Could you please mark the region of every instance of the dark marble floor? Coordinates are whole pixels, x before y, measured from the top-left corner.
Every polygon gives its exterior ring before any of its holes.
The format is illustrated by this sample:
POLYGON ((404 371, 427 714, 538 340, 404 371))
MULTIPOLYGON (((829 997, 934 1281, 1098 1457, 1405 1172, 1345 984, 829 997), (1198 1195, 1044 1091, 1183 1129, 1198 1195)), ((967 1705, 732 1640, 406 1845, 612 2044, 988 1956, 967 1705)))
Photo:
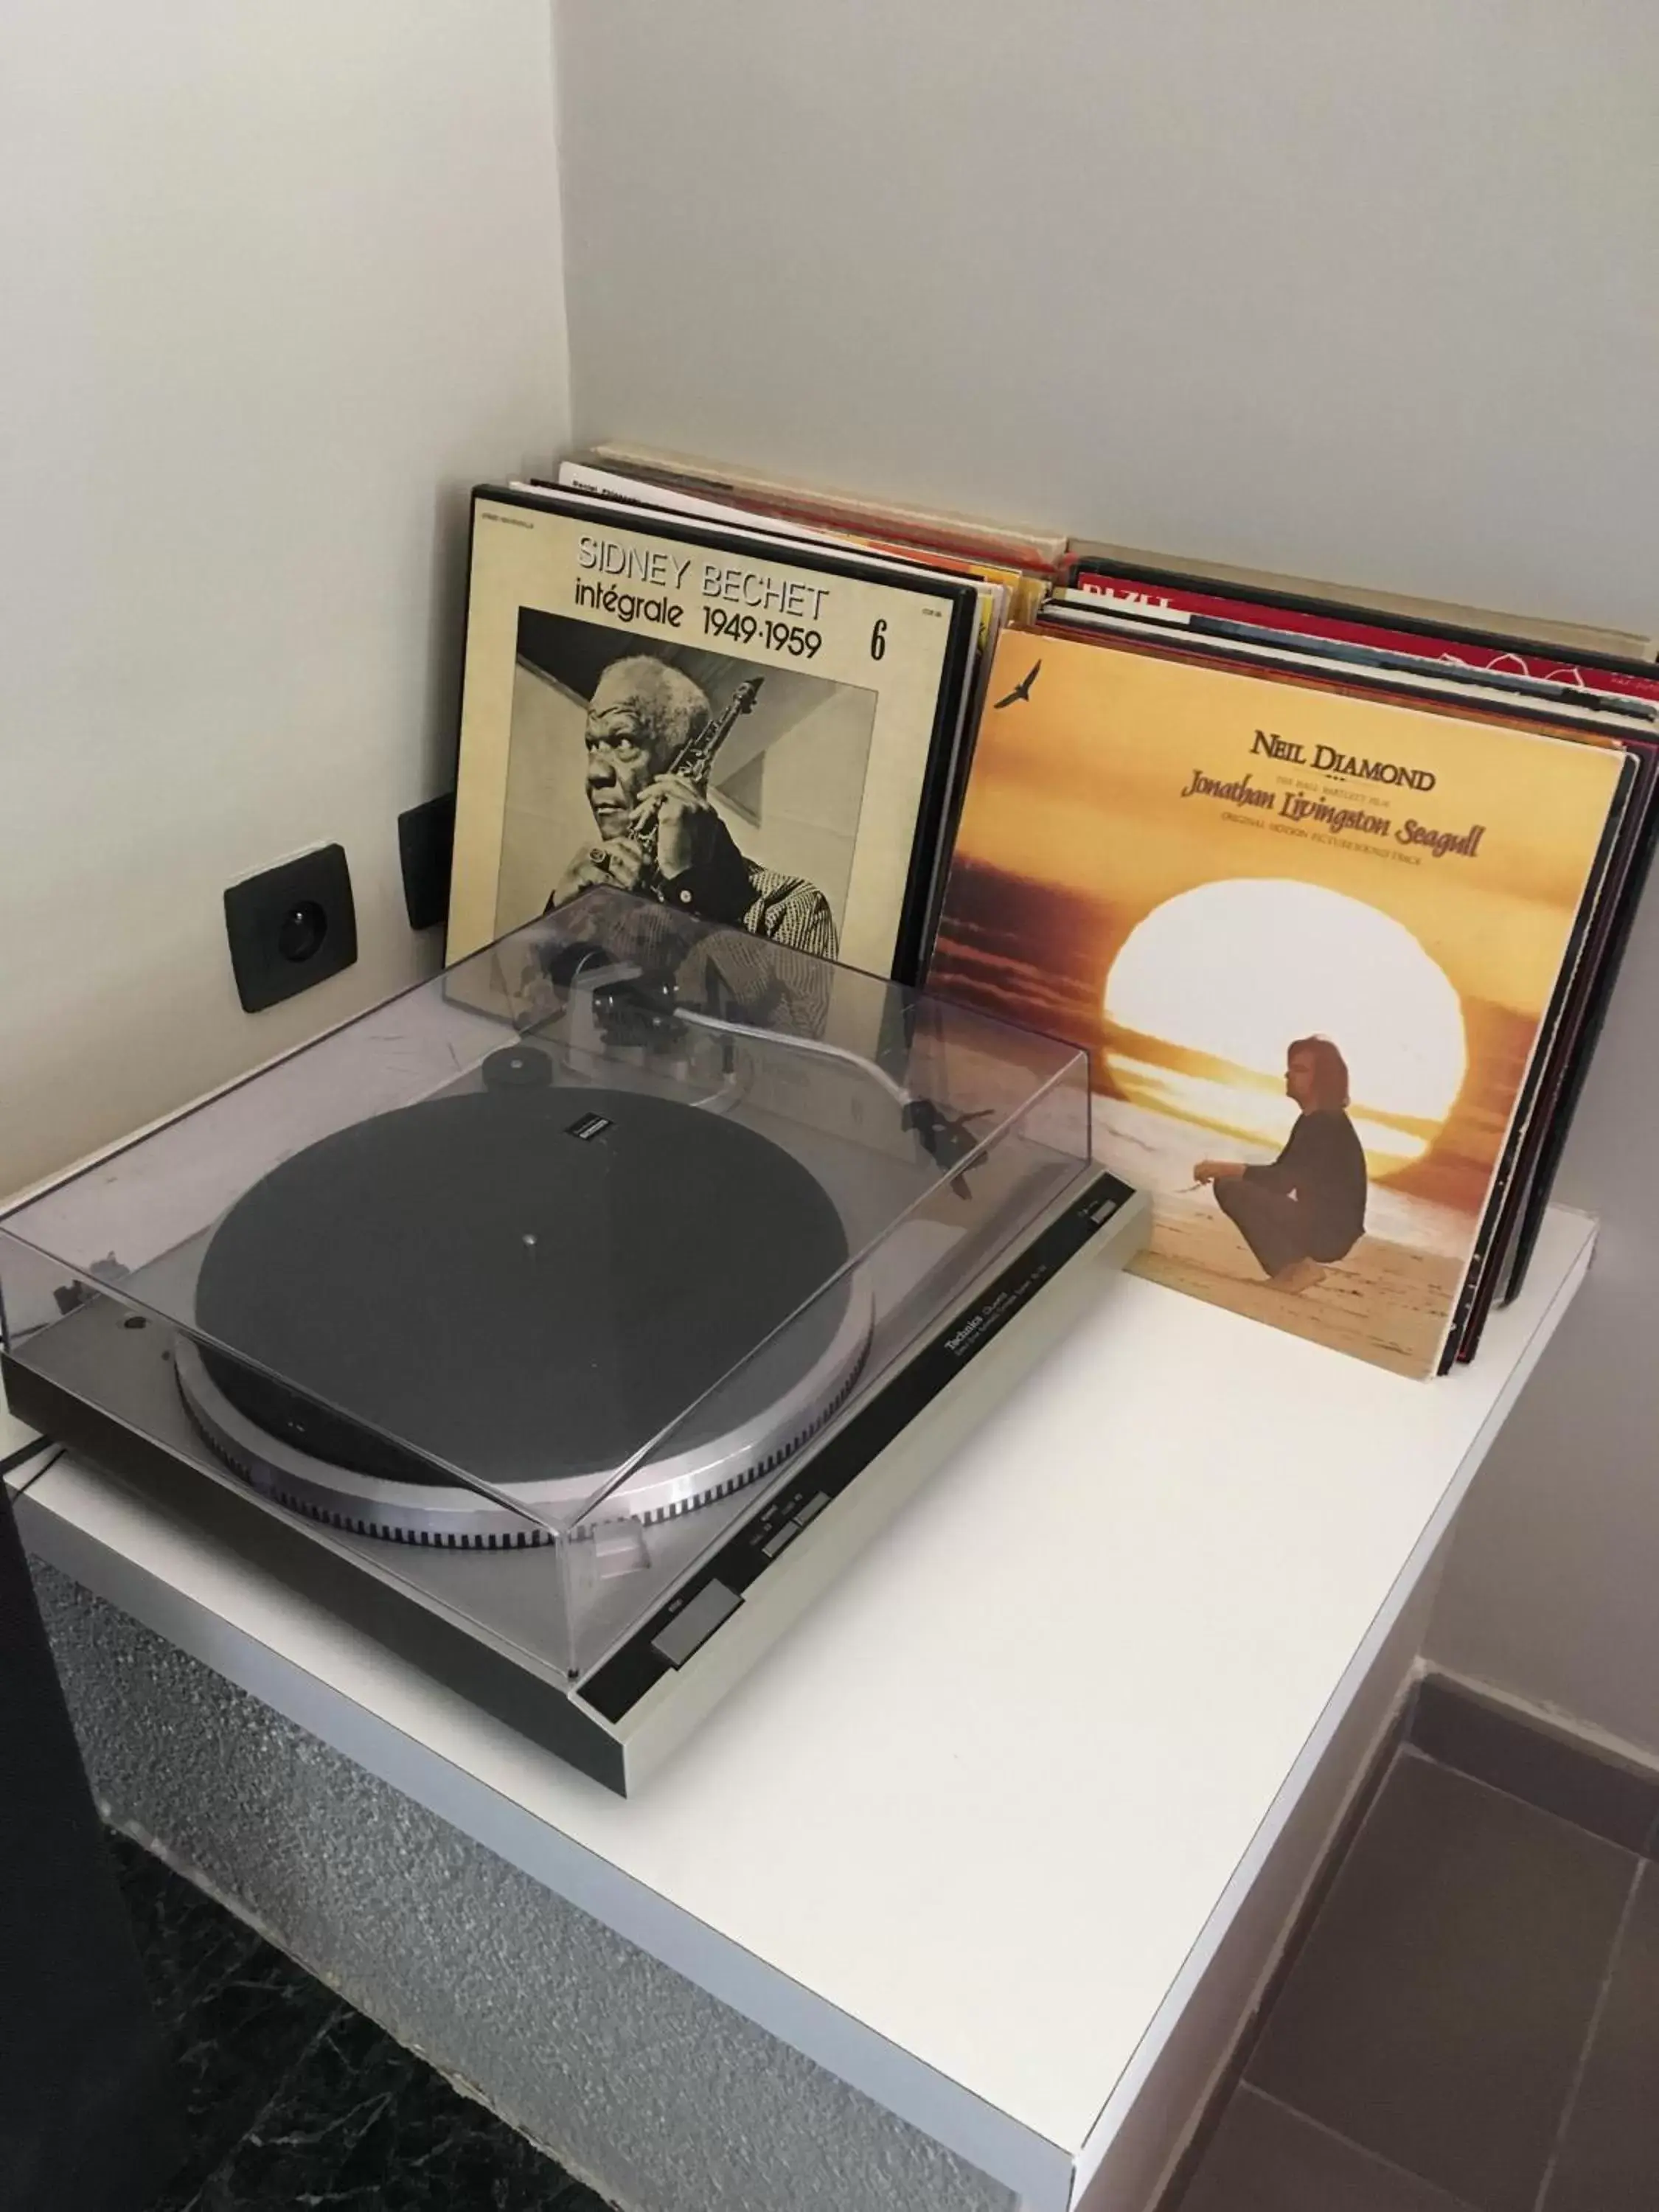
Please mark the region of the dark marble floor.
POLYGON ((605 2212, 601 2200, 196 1889, 125 1837, 109 1838, 160 2015, 174 2048, 186 2107, 188 2158, 151 2212, 605 2212))
POLYGON ((1659 1779, 1643 1770, 1594 1759, 1555 1735, 1522 1726, 1503 1711, 1429 1684, 1385 1778, 1273 1996, 1224 2111, 1164 2212, 1656 2212, 1659 2191, 1659 1779))

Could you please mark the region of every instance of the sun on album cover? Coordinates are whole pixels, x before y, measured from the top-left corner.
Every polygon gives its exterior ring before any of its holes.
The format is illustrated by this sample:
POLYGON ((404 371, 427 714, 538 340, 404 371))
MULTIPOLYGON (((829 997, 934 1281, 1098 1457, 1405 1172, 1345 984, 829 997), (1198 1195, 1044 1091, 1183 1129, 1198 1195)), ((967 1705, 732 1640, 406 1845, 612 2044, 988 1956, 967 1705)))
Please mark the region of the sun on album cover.
POLYGON ((1396 704, 1030 632, 1002 637, 979 736, 928 982, 945 994, 1072 1040, 1091 1052, 1095 1152, 1104 1165, 1152 1194, 1155 1232, 1137 1273, 1407 1375, 1433 1372, 1621 781, 1619 751, 1396 704))

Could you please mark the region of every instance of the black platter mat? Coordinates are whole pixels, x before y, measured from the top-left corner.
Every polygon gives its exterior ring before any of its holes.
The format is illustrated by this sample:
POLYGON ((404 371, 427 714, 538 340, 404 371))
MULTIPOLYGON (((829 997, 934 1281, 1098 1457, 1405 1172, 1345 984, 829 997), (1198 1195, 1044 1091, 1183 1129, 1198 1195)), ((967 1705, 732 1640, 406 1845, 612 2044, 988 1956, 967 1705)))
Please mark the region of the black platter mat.
MULTIPOLYGON (((636 1092, 508 1087, 449 1096, 368 1119, 314 1144, 273 1170, 232 1206, 213 1234, 200 1268, 195 1304, 204 1363, 223 1395, 259 1427, 320 1459, 401 1483, 446 1484, 424 1452, 498 1486, 611 1470, 665 1428, 823 1287, 849 1257, 840 1212, 809 1170, 765 1136, 717 1114, 636 1092)), ((848 1308, 843 1279, 767 1355, 767 1384, 780 1395, 823 1358, 848 1308)), ((698 1443, 731 1421, 719 1392, 705 1421, 681 1425, 665 1448, 698 1443)))

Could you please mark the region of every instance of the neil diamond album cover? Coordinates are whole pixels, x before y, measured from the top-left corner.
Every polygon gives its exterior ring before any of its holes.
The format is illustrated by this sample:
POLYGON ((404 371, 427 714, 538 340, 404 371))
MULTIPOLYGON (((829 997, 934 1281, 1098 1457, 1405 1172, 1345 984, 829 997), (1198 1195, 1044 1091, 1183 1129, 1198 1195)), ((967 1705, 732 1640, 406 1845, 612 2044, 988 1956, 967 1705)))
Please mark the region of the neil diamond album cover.
POLYGON ((1074 1041, 1091 1051, 1096 1152, 1104 1165, 1152 1194, 1156 1231, 1135 1272, 1407 1375, 1434 1372, 1558 983, 1596 877, 1626 763, 1616 749, 1045 634, 1007 631, 1001 639, 968 788, 929 983, 947 995, 1074 1041))

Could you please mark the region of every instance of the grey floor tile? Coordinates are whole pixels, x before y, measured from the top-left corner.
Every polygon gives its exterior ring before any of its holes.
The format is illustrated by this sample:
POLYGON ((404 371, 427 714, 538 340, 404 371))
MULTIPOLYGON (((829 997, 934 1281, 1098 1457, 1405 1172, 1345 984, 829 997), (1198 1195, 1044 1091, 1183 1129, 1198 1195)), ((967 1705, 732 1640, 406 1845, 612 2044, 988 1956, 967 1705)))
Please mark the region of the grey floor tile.
POLYGON ((1419 1686, 1411 1717, 1410 1738, 1429 1758, 1486 1782, 1635 1851, 1642 1851, 1659 1820, 1659 1775, 1594 1753, 1569 1736, 1533 1723, 1458 1686, 1430 1677, 1419 1686))
POLYGON ((1469 2208, 1443 2191, 1374 2157, 1245 2085, 1235 2092, 1208 2152, 1178 2207, 1178 2212, 1469 2212, 1469 2208))
POLYGON ((359 2014, 343 2013, 325 2028, 235 2151, 206 2181, 191 2212, 285 2212, 301 2204, 336 2212, 606 2212, 602 2202, 477 2105, 455 2093, 439 2075, 359 2014))
POLYGON ((1650 1863, 1644 1868, 1549 2187, 1543 2200, 1543 2212, 1651 2212, 1659 2203, 1659 1867, 1650 1863))
POLYGON ((1381 2157, 1487 2212, 1533 2212, 1638 1863, 1632 1853, 1409 1752, 1398 1758, 1278 1998, 1247 2070, 1251 2082, 1381 2157))

